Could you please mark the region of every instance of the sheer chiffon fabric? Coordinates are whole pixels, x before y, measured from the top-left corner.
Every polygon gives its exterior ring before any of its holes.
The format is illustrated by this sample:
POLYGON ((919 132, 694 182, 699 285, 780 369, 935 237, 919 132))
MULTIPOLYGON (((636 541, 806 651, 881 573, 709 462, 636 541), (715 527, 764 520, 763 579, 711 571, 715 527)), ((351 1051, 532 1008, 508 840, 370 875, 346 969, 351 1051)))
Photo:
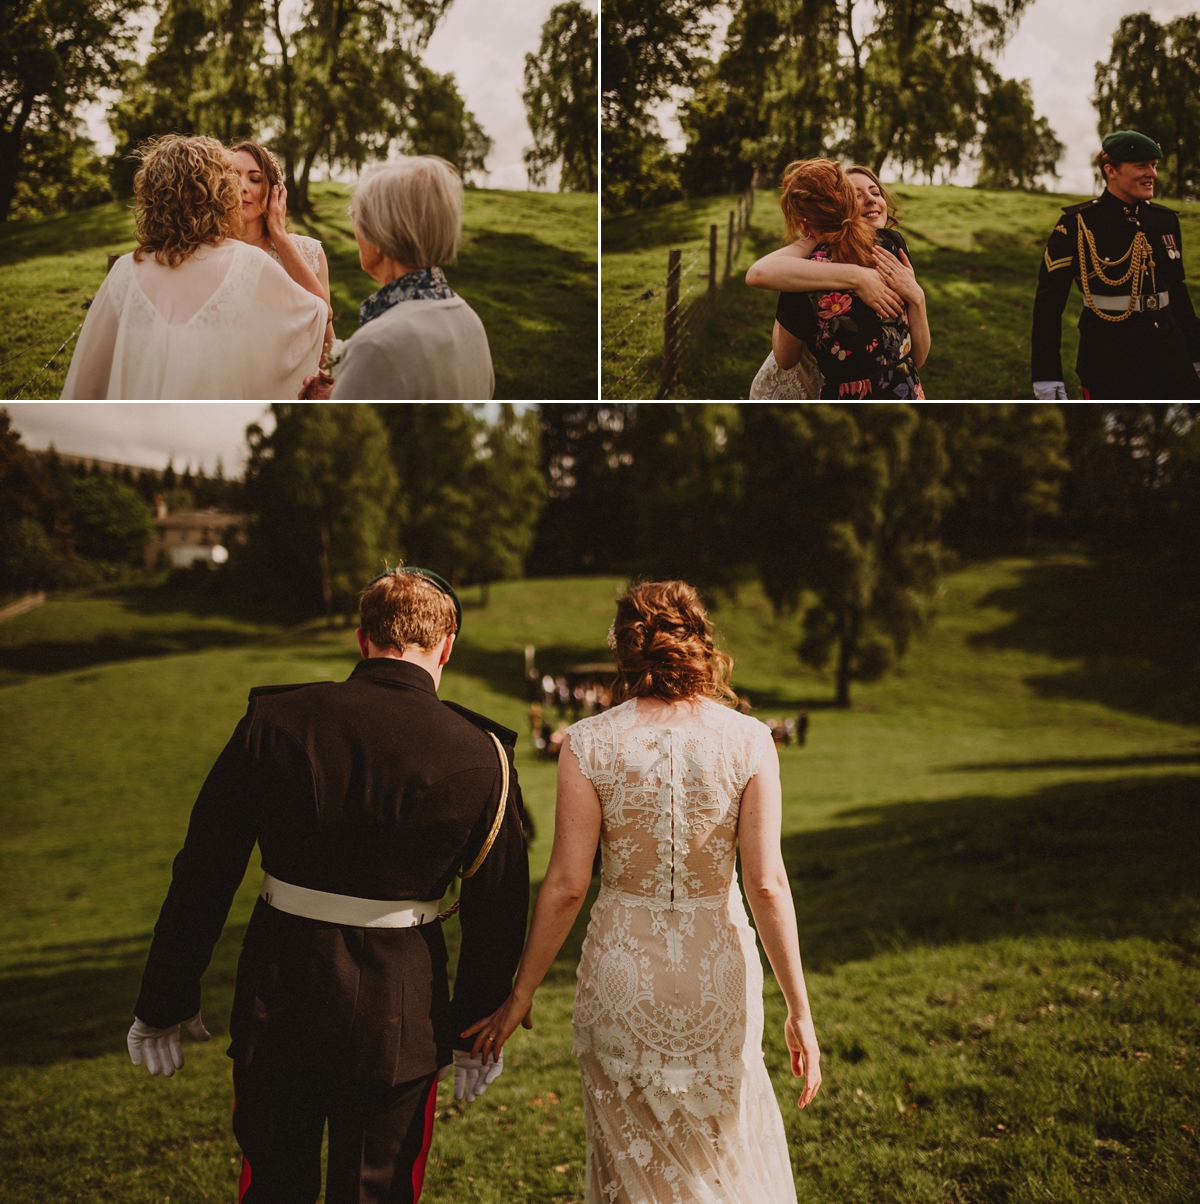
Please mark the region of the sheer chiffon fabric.
POLYGON ((756 942, 741 899, 734 865, 741 797, 771 739, 765 725, 708 700, 691 716, 665 727, 641 720, 635 699, 570 727, 571 745, 601 801, 602 886, 592 913, 577 975, 573 1049, 580 1063, 587 1132, 586 1204, 793 1204, 796 1198, 782 1120, 762 1056, 763 978, 756 942))
POLYGON ((159 263, 149 254, 136 263, 131 253, 118 259, 94 297, 73 356, 62 395, 63 399, 295 399, 305 376, 317 370, 327 316, 325 304, 293 282, 281 267, 260 250, 233 240, 201 249, 174 268, 159 263))

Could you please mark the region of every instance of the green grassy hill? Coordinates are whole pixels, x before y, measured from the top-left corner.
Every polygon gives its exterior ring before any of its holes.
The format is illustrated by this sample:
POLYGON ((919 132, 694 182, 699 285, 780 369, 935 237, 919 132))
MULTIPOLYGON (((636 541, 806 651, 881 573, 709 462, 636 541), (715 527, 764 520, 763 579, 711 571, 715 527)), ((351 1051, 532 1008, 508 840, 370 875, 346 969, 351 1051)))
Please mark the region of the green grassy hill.
MULTIPOLYGON (((797 619, 776 619, 756 587, 716 611, 716 626, 736 662, 734 680, 764 718, 810 708, 809 746, 782 749, 785 856, 793 883, 826 1080, 816 1104, 800 1114, 782 1040, 780 995, 768 976, 766 1057, 783 1109, 801 1202, 871 1204, 1174 1204, 1200 1196, 1200 882, 1200 680, 1197 636, 1130 579, 1078 556, 972 563, 944 579, 937 621, 888 680, 858 690, 853 711, 830 708, 831 684, 796 662, 797 619)), ((38 1204, 69 1200, 214 1202, 232 1199, 238 1162, 228 1123, 233 1096, 224 1039, 237 952, 260 876, 252 864, 204 984, 204 1012, 215 1041, 186 1045, 187 1067, 171 1081, 130 1068, 122 1046, 151 930, 197 788, 243 710, 250 685, 345 676, 357 656, 350 631, 280 625, 164 589, 59 598, 0 627, 0 1149, 8 1198, 38 1204)), ((513 1037, 504 1075, 482 1101, 462 1109, 443 1086, 425 1201, 580 1201, 585 1137, 568 1019, 586 910, 534 1006, 536 1030, 513 1037)), ((470 606, 442 693, 524 731, 523 646, 535 643, 541 669, 602 656, 617 580, 522 581, 494 587, 489 607, 470 606)), ((552 839, 554 772, 522 742, 517 765, 538 833, 531 851, 535 884, 543 876, 552 839)))
MULTIPOLYGON (((949 186, 900 185, 892 189, 900 204, 901 230, 910 245, 914 265, 927 297, 933 345, 921 377, 930 399, 1031 399, 1029 365, 1032 306, 1043 249, 1062 206, 1085 198, 1034 193, 996 192, 949 186)), ((601 364, 604 396, 626 396, 622 379, 632 350, 661 348, 664 293, 658 282, 666 275, 668 248, 682 248, 685 262, 699 251, 694 272, 681 291, 698 282, 704 292, 709 224, 719 225, 719 275, 723 280, 727 221, 737 198, 716 196, 608 219, 603 224, 602 344, 610 344, 601 364)), ((743 399, 768 352, 777 295, 746 287, 743 274, 753 260, 783 244, 783 227, 776 190, 759 192, 752 221, 731 279, 725 283, 711 312, 694 314, 673 398, 743 399)), ((1195 301, 1200 302, 1200 204, 1166 201, 1181 216, 1187 269, 1195 301)), ((1081 298, 1076 288, 1063 320, 1063 357, 1070 396, 1083 396, 1074 369, 1081 298)), ((654 397, 657 381, 653 371, 631 396, 654 397)))
MULTIPOLYGON (((466 191, 464 239, 458 262, 446 270, 452 286, 478 311, 487 330, 495 368, 497 399, 594 399, 596 395, 595 327, 596 317, 596 199, 593 195, 474 190, 466 191)), ((10 398, 39 370, 83 318, 82 305, 104 279, 108 253, 124 253, 134 249, 133 224, 126 205, 116 202, 87 211, 51 218, 8 223, 0 227, 0 362, 0 397, 10 398)), ((315 212, 311 221, 292 221, 295 231, 322 239, 329 263, 335 330, 345 339, 357 328, 359 303, 378 286, 361 270, 351 223, 345 212, 349 189, 330 183, 314 185, 315 212)), ((74 343, 20 396, 24 399, 59 397, 74 343)))

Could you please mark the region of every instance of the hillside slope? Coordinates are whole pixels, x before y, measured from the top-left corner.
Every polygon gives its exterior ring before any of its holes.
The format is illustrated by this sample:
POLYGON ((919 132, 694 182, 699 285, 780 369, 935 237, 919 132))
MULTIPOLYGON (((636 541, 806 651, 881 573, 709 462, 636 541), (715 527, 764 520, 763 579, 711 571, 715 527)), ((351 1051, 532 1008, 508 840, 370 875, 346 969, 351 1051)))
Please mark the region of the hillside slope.
MULTIPOLYGON (((596 196, 468 189, 465 195, 464 240, 458 261, 446 269, 451 284, 479 313, 487 330, 496 373, 496 399, 593 399, 596 395, 595 340, 596 306, 596 196)), ((85 212, 0 225, 0 362, 0 398, 9 398, 32 378, 83 318, 82 305, 104 279, 108 253, 124 253, 134 248, 132 217, 124 204, 114 202, 85 212)), ((345 339, 357 328, 359 303, 378 286, 361 271, 351 223, 345 211, 350 190, 336 183, 314 185, 315 213, 311 221, 293 221, 295 231, 322 239, 329 263, 336 332, 345 339)), ((73 343, 60 352, 52 366, 21 394, 22 399, 59 397, 73 343)))

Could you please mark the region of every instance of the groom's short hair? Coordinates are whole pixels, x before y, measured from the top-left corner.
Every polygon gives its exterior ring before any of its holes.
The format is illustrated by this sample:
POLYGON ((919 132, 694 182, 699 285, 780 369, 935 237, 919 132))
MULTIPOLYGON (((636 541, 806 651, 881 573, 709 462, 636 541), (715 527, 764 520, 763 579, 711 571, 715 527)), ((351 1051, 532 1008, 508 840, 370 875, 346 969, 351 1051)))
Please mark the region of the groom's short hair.
POLYGON ((457 254, 462 224, 463 190, 461 179, 453 166, 436 155, 409 156, 365 169, 348 210, 363 237, 393 259, 411 267, 428 267, 453 260, 457 254))
POLYGON ((414 645, 426 651, 437 646, 448 635, 458 631, 457 613, 453 599, 433 582, 417 574, 398 568, 380 576, 362 591, 359 601, 361 629, 376 646, 403 649, 414 645))

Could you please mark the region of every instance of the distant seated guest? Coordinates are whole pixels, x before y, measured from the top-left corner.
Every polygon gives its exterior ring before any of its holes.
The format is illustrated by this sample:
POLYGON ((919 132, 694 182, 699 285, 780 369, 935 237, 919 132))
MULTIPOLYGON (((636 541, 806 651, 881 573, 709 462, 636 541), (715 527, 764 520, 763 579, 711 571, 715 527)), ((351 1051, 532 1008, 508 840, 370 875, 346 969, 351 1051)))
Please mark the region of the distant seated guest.
POLYGON ((317 369, 330 310, 327 302, 295 283, 278 263, 242 241, 241 186, 230 153, 215 139, 174 135, 152 140, 139 151, 142 163, 135 177, 136 250, 118 259, 94 297, 74 353, 62 395, 63 399, 293 399, 307 374, 317 369))
POLYGON ((452 166, 437 156, 414 156, 366 169, 350 206, 363 270, 382 286, 360 306, 360 328, 346 343, 335 368, 336 379, 323 371, 306 379, 301 399, 366 400, 489 400, 494 392, 494 375, 486 333, 478 316, 450 287, 439 264, 455 259, 461 237, 463 196, 461 180, 452 166))

